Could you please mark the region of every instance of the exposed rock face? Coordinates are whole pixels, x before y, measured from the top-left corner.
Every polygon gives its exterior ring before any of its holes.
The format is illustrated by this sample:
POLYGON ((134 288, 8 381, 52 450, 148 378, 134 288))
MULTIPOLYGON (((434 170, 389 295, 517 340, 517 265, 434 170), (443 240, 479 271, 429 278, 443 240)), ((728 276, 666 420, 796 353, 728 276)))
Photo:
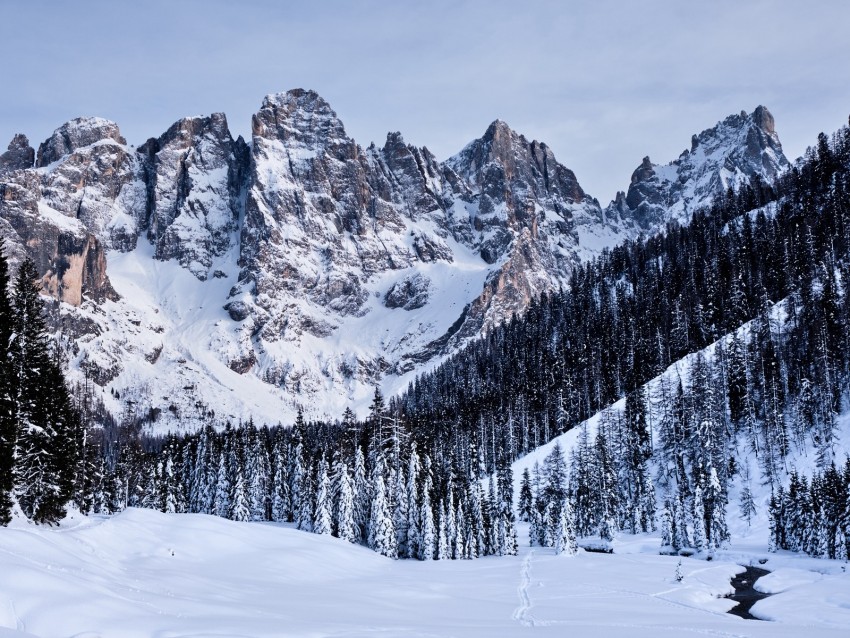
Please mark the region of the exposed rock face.
POLYGON ((33 167, 35 156, 35 150, 30 146, 28 138, 22 134, 16 134, 9 144, 7 151, 0 156, 0 174, 33 167))
MULTIPOLYGON (((17 264, 26 256, 31 257, 44 277, 45 289, 59 300, 78 306, 85 295, 99 302, 115 296, 106 273, 107 261, 102 245, 80 220, 52 206, 56 201, 56 182, 66 176, 32 169, 26 169, 6 174, 0 180, 0 222, 13 265, 17 264)), ((75 194, 84 188, 84 177, 57 199, 63 208, 71 206, 75 194)), ((77 203, 78 210, 83 207, 81 198, 77 203)))
POLYGON ((145 180, 147 188, 147 199, 144 222, 148 239, 154 244, 156 257, 163 260, 176 259, 202 281, 208 277, 215 257, 223 255, 234 245, 249 162, 248 148, 241 137, 235 141, 231 137, 224 114, 216 113, 209 117, 183 118, 158 139, 151 139, 138 150, 144 157, 145 180))
POLYGON ((297 340, 304 333, 319 337, 328 336, 342 317, 362 315, 369 295, 365 282, 377 274, 411 267, 416 262, 452 258, 441 234, 412 227, 412 221, 431 215, 442 219, 442 203, 428 188, 428 180, 439 182, 439 176, 427 175, 438 170, 430 155, 404 146, 400 136, 390 136, 384 149, 362 149, 346 135, 344 127, 328 104, 314 92, 299 90, 267 97, 253 120, 252 175, 241 239, 242 274, 232 296, 254 306, 253 327, 267 341, 282 339, 297 340))
POLYGON ((122 146, 126 146, 126 141, 121 135, 117 124, 106 119, 94 117, 87 117, 83 118, 77 118, 66 123, 54 132, 50 138, 39 146, 37 167, 45 167, 80 149, 90 146, 97 143, 110 141, 122 146))
POLYGON ((428 303, 428 291, 430 284, 430 279, 417 273, 408 277, 392 285, 385 295, 384 303, 387 308, 402 308, 409 311, 421 308, 428 303))
POLYGON ((708 202, 715 195, 751 182, 757 177, 766 183, 772 182, 778 174, 789 166, 775 130, 774 119, 765 106, 759 106, 750 114, 731 115, 713 127, 693 136, 690 150, 685 150, 678 159, 664 166, 653 164, 647 156, 633 174, 628 191, 624 198, 620 194, 608 209, 618 214, 633 217, 639 226, 646 230, 662 225, 671 218, 686 222, 698 207, 708 202))
POLYGON ((551 150, 546 144, 528 140, 511 129, 504 121, 496 120, 483 135, 446 162, 471 188, 475 205, 472 220, 472 228, 475 245, 485 263, 501 265, 488 280, 486 290, 472 305, 468 313, 467 324, 458 334, 464 338, 502 322, 523 309, 531 299, 566 283, 573 266, 587 253, 581 243, 581 231, 587 227, 599 229, 608 227, 616 233, 619 229, 606 221, 598 202, 583 191, 573 172, 557 162, 551 150))
POLYGON ((127 146, 116 124, 101 118, 78 118, 63 125, 39 147, 38 162, 41 193, 45 204, 64 217, 79 221, 86 230, 94 235, 108 248, 130 250, 135 246, 146 195, 137 154, 127 146))
POLYGON ((252 416, 261 423, 287 419, 302 405, 314 416, 338 416, 346 406, 366 406, 377 383, 390 393, 405 386, 412 374, 527 307, 532 298, 566 284, 575 265, 605 248, 672 218, 682 218, 717 192, 758 176, 770 181, 786 164, 767 109, 732 117, 694 138, 692 149, 668 166, 653 165, 647 158, 635 172, 631 187, 605 209, 582 189, 574 173, 559 163, 545 144, 529 140, 498 120, 453 158, 441 163, 426 149, 406 145, 400 133, 390 133, 383 146, 358 146, 329 105, 314 92, 299 89, 266 97, 252 122, 252 143, 232 139, 224 114, 184 118, 136 150, 127 146, 116 124, 96 117, 68 121, 39 147, 37 162, 26 138, 18 135, 0 159, 0 229, 14 265, 29 254, 44 274, 44 291, 64 303, 55 325, 74 340, 68 351, 72 371, 116 392, 104 394, 114 413, 158 414, 157 426, 169 428, 207 422, 212 415, 234 421, 252 416))

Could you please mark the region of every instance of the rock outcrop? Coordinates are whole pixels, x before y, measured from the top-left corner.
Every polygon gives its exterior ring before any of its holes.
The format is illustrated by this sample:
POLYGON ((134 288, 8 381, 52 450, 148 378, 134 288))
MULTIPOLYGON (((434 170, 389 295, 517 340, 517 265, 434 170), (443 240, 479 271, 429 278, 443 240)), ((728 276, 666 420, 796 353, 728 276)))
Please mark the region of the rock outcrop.
POLYGON ((16 134, 9 144, 7 151, 0 155, 0 174, 20 170, 24 170, 33 166, 35 158, 35 150, 30 146, 28 138, 22 134, 16 134))
POLYGON ((143 225, 148 239, 154 246, 156 258, 164 260, 176 259, 202 281, 213 274, 210 270, 214 259, 223 255, 237 243, 241 208, 249 165, 248 147, 242 139, 232 140, 225 115, 217 113, 207 117, 194 117, 181 119, 159 138, 150 140, 140 148, 147 194, 143 225))
POLYGON ((774 118, 765 106, 759 106, 751 113, 742 112, 738 115, 731 115, 711 128, 693 136, 690 150, 683 151, 679 158, 666 165, 655 165, 646 157, 634 172, 627 194, 619 194, 609 209, 617 214, 634 219, 641 229, 648 230, 662 225, 672 218, 686 223, 694 211, 731 187, 737 188, 758 178, 764 183, 770 183, 789 166, 775 130, 774 118))

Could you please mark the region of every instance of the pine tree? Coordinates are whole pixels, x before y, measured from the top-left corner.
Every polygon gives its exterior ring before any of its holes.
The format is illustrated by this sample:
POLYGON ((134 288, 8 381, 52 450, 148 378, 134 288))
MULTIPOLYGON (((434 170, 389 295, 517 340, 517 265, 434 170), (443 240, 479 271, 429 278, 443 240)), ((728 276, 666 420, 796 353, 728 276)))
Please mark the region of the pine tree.
POLYGON ((412 442, 408 462, 406 493, 407 505, 407 536, 406 540, 407 556, 417 558, 421 556, 420 547, 422 543, 422 515, 420 504, 422 500, 419 496, 420 464, 415 442, 412 442))
POLYGON ((420 509, 421 515, 422 542, 419 547, 419 560, 432 560, 436 558, 437 540, 437 532, 434 522, 434 510, 431 504, 431 460, 426 456, 423 465, 422 504, 420 509))
POLYGON ((332 531, 331 506, 330 483, 328 475, 328 465, 324 455, 322 455, 318 468, 317 487, 314 509, 311 527, 311 531, 317 534, 330 535, 332 531))
POLYGON ((14 500, 14 483, 13 479, 15 451, 17 446, 16 402, 17 394, 14 383, 15 377, 9 354, 11 338, 13 333, 13 311, 9 296, 9 276, 4 241, 0 236, 0 526, 5 526, 10 522, 14 500))
POLYGON ((694 490, 693 503, 693 546, 699 552, 706 548, 707 543, 706 536, 706 526, 703 493, 701 488, 698 484, 694 490))
POLYGON ((353 492, 355 533, 356 541, 363 542, 367 540, 368 534, 368 525, 371 508, 371 494, 370 487, 366 473, 364 453, 359 445, 355 449, 353 476, 353 492))
POLYGON ((436 560, 448 560, 450 557, 450 551, 448 545, 446 523, 447 516, 445 503, 441 502, 438 508, 439 512, 439 516, 437 528, 437 545, 436 560))
POLYGON ((251 521, 251 516, 250 507, 246 492, 243 474, 241 468, 237 470, 231 498, 230 510, 227 517, 235 521, 251 521))
POLYGON ((374 492, 370 514, 368 543, 371 548, 378 553, 393 559, 397 558, 397 551, 396 538, 391 511, 389 506, 384 478, 385 469, 380 459, 373 473, 373 480, 374 492))
POLYGON ((555 553, 558 555, 575 555, 578 550, 575 533, 575 528, 571 505, 569 499, 566 497, 561 506, 555 538, 555 553))
POLYGON ((528 468, 524 468, 520 489, 518 508, 519 512, 519 521, 528 522, 531 520, 533 504, 533 495, 531 485, 530 474, 528 468))
POLYGON ((287 520, 287 511, 291 508, 290 501, 289 486, 285 474, 286 470, 283 456, 280 452, 279 441, 275 448, 272 483, 272 512, 271 521, 280 522, 287 520))
POLYGON ((335 515, 335 521, 336 535, 340 538, 353 543, 357 542, 357 535, 354 514, 355 508, 353 488, 353 482, 346 464, 342 461, 336 473, 336 479, 338 483, 338 488, 337 505, 335 515))
POLYGON ((14 477, 18 501, 27 516, 38 523, 54 523, 64 516, 66 504, 73 495, 74 470, 76 466, 75 440, 80 418, 72 407, 69 394, 58 363, 51 358, 40 296, 39 277, 33 263, 28 259, 21 265, 15 285, 12 344, 10 350, 10 361, 15 379, 18 427, 15 457, 14 477))
POLYGON ((669 551, 670 549, 679 550, 673 544, 673 519, 671 511, 672 507, 668 498, 665 502, 661 517, 661 544, 662 552, 669 551))
POLYGON ((751 522, 757 511, 750 485, 750 470, 749 463, 747 463, 742 474, 743 488, 740 497, 740 517, 747 522, 748 528, 751 524, 751 522))
POLYGON ((222 450, 219 455, 216 478, 216 482, 213 513, 220 517, 227 518, 231 510, 231 497, 230 499, 231 488, 224 451, 222 450))

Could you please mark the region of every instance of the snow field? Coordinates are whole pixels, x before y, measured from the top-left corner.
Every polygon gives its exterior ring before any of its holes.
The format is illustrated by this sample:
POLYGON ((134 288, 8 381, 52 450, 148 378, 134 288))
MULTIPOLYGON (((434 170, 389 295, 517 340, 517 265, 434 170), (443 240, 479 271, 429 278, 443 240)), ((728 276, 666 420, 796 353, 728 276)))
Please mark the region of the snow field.
MULTIPOLYGON (((721 556, 713 562, 682 558, 683 582, 674 580, 678 558, 648 553, 660 540, 647 535, 620 540, 613 555, 581 553, 574 557, 555 556, 553 549, 526 546, 527 526, 520 525, 521 555, 465 561, 390 561, 363 547, 273 524, 238 523, 206 515, 168 515, 148 510, 131 509, 112 517, 69 518, 58 528, 41 528, 17 521, 0 533, 0 636, 120 636, 124 637, 247 636, 582 636, 677 637, 694 633, 721 636, 845 636, 850 622, 850 578, 837 563, 787 555, 771 555, 767 568, 779 567, 811 574, 812 567, 823 571, 815 581, 787 578, 771 586, 785 590, 757 604, 753 611, 776 616, 777 622, 747 621, 725 613, 734 603, 719 597, 731 592, 730 577, 742 568, 721 556)), ((756 558, 749 552, 733 555, 734 562, 756 558)))

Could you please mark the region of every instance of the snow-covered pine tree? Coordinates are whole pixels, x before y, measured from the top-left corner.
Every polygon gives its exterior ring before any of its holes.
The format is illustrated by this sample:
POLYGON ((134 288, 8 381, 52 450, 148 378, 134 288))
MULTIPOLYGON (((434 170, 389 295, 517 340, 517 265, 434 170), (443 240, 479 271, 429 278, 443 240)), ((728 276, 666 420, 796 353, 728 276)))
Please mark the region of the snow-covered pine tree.
POLYGON ((567 555, 571 556, 576 554, 578 550, 575 533, 575 528, 571 505, 569 498, 565 498, 560 508, 557 528, 555 534, 555 553, 558 555, 567 555))
POLYGON ((707 541, 709 549, 718 549, 724 546, 729 539, 729 533, 726 521, 726 496, 725 491, 721 486, 717 473, 716 468, 712 467, 708 479, 708 483, 706 487, 706 491, 710 496, 712 506, 711 510, 708 514, 707 531, 707 541))
POLYGON ((356 542, 365 542, 368 537, 368 526, 371 509, 372 494, 365 467, 365 458, 362 449, 358 444, 355 449, 352 486, 353 490, 355 534, 356 542))
POLYGON ((227 517, 235 521, 251 521, 250 505, 248 499, 242 470, 239 467, 236 472, 235 480, 230 501, 230 510, 227 517))
POLYGON ((80 426, 78 414, 73 409, 64 379, 58 364, 50 355, 40 296, 39 276, 32 261, 27 258, 21 265, 16 279, 14 296, 13 331, 9 355, 15 383, 18 430, 15 453, 14 481, 17 499, 26 515, 37 523, 54 523, 64 516, 66 504, 73 495, 74 471, 77 463, 75 444, 77 430, 80 426))
POLYGON ((447 553, 449 559, 458 559, 456 543, 457 539, 457 523, 455 516, 454 494, 453 490, 450 486, 445 503, 445 509, 444 513, 446 522, 445 526, 447 545, 447 553))
POLYGON ((378 553, 393 559, 397 558, 396 536, 393 524, 392 513, 388 502, 386 486, 384 480, 385 467, 379 456, 378 461, 373 472, 373 478, 372 482, 374 491, 370 515, 368 541, 369 547, 378 553))
POLYGON ((15 378, 9 354, 9 348, 13 330, 13 311, 9 295, 9 279, 8 264, 5 253, 5 240, 0 236, 0 526, 5 526, 10 522, 14 503, 14 462, 18 431, 17 430, 15 401, 17 394, 14 385, 15 378))
POLYGON ((456 558, 461 559, 466 559, 470 558, 467 543, 469 539, 469 525, 463 507, 463 499, 459 497, 455 511, 456 533, 454 541, 456 558))
POLYGON ((666 499, 664 505, 661 516, 660 533, 661 531, 661 551, 666 552, 679 549, 673 546, 673 519, 671 511, 672 507, 669 499, 666 499))
POLYGON ((270 504, 269 499, 269 488, 270 466, 267 449, 255 427, 250 423, 247 428, 248 439, 246 444, 247 456, 245 465, 249 492, 249 501, 251 513, 251 520, 258 521, 264 521, 269 519, 270 504))
POLYGON ((475 481, 470 487, 468 494, 468 509, 470 535, 470 539, 467 545, 470 557, 475 558, 484 555, 486 548, 484 514, 482 509, 483 493, 483 489, 479 481, 475 481))
POLYGON ((392 472, 392 501, 391 505, 392 509, 398 555, 399 558, 407 558, 412 556, 407 545, 408 535, 408 521, 409 515, 408 492, 403 467, 399 464, 398 468, 392 472))
POLYGON ((305 479, 306 470, 304 460, 305 455, 303 441, 306 425, 302 410, 299 406, 289 446, 287 477, 289 483, 290 507, 287 512, 286 521, 298 523, 302 496, 302 484, 305 479))
POLYGON ((739 504, 740 508, 740 517, 747 522, 748 528, 751 524, 752 518, 757 513, 757 509, 755 503, 751 488, 750 467, 749 462, 746 462, 741 473, 741 479, 743 486, 741 491, 739 504))
POLYGON ((446 506, 444 501, 441 501, 438 507, 438 512, 439 514, 437 526, 437 541, 436 560, 448 560, 450 557, 450 550, 448 546, 446 523, 447 516, 446 513, 446 506))
POLYGON ((339 464, 336 474, 337 488, 337 498, 335 516, 335 523, 336 535, 340 538, 353 543, 357 543, 357 534, 354 516, 355 506, 353 488, 353 482, 347 466, 344 461, 339 464))
POLYGON ((328 463, 323 453, 318 466, 316 495, 311 526, 311 531, 317 534, 330 535, 332 532, 330 481, 328 474, 328 463))
POLYGON ((287 520, 287 511, 291 508, 289 490, 289 486, 286 475, 286 467, 283 455, 281 449, 281 443, 279 437, 275 444, 274 452, 273 473, 271 482, 272 494, 271 521, 281 522, 287 520))
POLYGON ((520 488, 519 500, 518 504, 519 520, 523 522, 530 522, 532 514, 533 502, 533 496, 529 468, 524 468, 520 488))
POLYGON ((415 441, 411 442, 408 464, 406 492, 407 506, 407 536, 406 540, 407 556, 417 558, 421 556, 420 548, 422 541, 422 516, 420 505, 422 499, 419 497, 420 463, 415 441))
POLYGON ((214 499, 213 513, 220 517, 227 518, 231 510, 231 488, 224 450, 221 450, 218 458, 214 499))
POLYGON ((422 534, 418 557, 421 560, 432 560, 436 558, 437 541, 437 534, 430 494, 430 480, 427 476, 423 487, 422 500, 420 511, 421 515, 421 532, 422 534))
POLYGON ((705 550, 707 545, 705 512, 702 488, 698 483, 694 490, 693 503, 693 547, 699 552, 705 550))

